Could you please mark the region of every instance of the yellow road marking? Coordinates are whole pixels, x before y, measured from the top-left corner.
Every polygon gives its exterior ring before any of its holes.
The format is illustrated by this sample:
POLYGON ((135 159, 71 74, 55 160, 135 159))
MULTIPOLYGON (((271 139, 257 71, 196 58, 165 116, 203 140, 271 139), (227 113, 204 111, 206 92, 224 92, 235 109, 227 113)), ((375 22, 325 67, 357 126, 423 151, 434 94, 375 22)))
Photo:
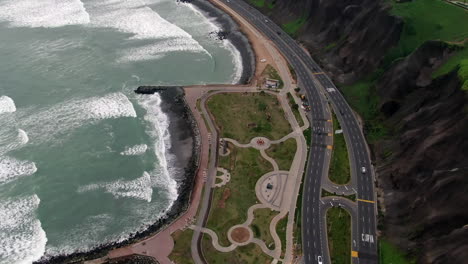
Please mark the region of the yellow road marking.
POLYGON ((370 203, 375 203, 375 201, 366 200, 362 199, 357 199, 358 201, 370 203))
POLYGON ((332 146, 331 145, 327 145, 327 149, 332 149, 332 146))
POLYGON ((351 256, 357 258, 358 258, 358 252, 356 251, 351 251, 351 256))
POLYGON ((330 119, 328 119, 327 122, 332 122, 332 120, 330 119))
POLYGON ((328 136, 332 136, 332 133, 328 133, 328 136))

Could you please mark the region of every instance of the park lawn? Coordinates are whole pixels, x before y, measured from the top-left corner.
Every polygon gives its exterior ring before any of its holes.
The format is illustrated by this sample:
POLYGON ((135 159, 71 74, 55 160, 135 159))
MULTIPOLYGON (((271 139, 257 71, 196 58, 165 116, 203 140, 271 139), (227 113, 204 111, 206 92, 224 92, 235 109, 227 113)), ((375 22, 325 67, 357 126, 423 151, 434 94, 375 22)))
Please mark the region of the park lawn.
POLYGON ((258 150, 251 148, 238 148, 230 146, 231 154, 225 157, 219 157, 218 166, 228 169, 231 175, 230 181, 226 185, 214 189, 210 214, 207 223, 207 227, 217 233, 219 239, 219 243, 223 246, 231 245, 227 238, 227 233, 230 228, 235 225, 244 223, 247 218, 247 212, 248 208, 257 203, 255 188, 256 183, 261 176, 273 170, 271 163, 262 158, 258 150))
POLYGON ((288 214, 287 214, 279 221, 278 222, 276 228, 277 233, 281 241, 282 249, 282 255, 284 255, 286 246, 286 233, 288 218, 288 214))
POLYGON ((278 213, 277 211, 274 211, 268 208, 262 208, 254 210, 254 218, 250 226, 251 227, 255 237, 260 239, 265 242, 266 246, 270 249, 275 249, 274 241, 269 230, 270 224, 272 220, 278 213))
POLYGON ((355 194, 349 195, 339 195, 335 193, 331 193, 323 189, 322 188, 321 197, 336 196, 346 198, 352 201, 356 201, 356 196, 355 194))
POLYGON ((427 40, 457 41, 462 41, 468 37, 468 12, 462 8, 450 4, 440 0, 414 0, 409 2, 399 3, 392 1, 393 5, 391 12, 396 15, 402 17, 404 24, 399 43, 388 55, 387 61, 390 62, 397 58, 406 56, 412 52, 427 40))
POLYGON ((405 256, 406 255, 389 242, 384 239, 380 239, 379 242, 380 250, 379 254, 380 259, 380 263, 385 264, 412 264, 416 262, 415 260, 410 260, 405 256))
POLYGON ((290 106, 298 124, 301 128, 304 124, 304 122, 300 114, 299 109, 299 105, 297 104, 296 103, 291 93, 287 93, 287 94, 289 105, 290 106))
MULTIPOLYGON (((347 184, 350 180, 350 167, 347 149, 345 139, 343 133, 339 134, 332 133, 334 134, 332 153, 332 156, 330 164, 329 177, 331 181, 337 184, 347 184)), ((338 120, 335 114, 333 114, 333 125, 334 131, 341 128, 339 124, 338 120)))
POLYGON ((327 232, 331 261, 333 263, 347 264, 351 263, 351 217, 347 211, 341 208, 334 207, 327 210, 327 232))
POLYGON ((175 232, 171 235, 174 240, 174 248, 169 256, 169 259, 174 262, 180 264, 193 264, 194 262, 191 256, 191 241, 193 234, 193 230, 187 229, 183 231, 179 230, 175 232))
POLYGON ((276 96, 261 92, 259 93, 228 93, 216 94, 209 98, 207 105, 210 112, 211 112, 220 131, 220 136, 234 139, 244 143, 249 143, 252 138, 260 136, 266 137, 272 140, 277 140, 289 134, 292 130, 286 118, 283 110, 276 96))
POLYGON ((280 89, 284 87, 284 83, 282 79, 277 71, 274 67, 269 64, 265 67, 265 68, 261 75, 265 78, 274 79, 279 81, 278 89, 280 89))
POLYGON ((255 244, 251 243, 245 246, 238 247, 234 250, 226 253, 217 251, 213 246, 210 237, 204 234, 202 242, 202 249, 205 257, 208 263, 213 264, 248 264, 252 263, 265 264, 270 264, 273 259, 269 256, 262 252, 261 248, 255 244))
POLYGON ((290 138, 285 141, 277 144, 273 144, 266 150, 266 154, 270 157, 274 159, 277 163, 280 170, 289 171, 293 161, 296 151, 297 147, 295 138, 290 138))

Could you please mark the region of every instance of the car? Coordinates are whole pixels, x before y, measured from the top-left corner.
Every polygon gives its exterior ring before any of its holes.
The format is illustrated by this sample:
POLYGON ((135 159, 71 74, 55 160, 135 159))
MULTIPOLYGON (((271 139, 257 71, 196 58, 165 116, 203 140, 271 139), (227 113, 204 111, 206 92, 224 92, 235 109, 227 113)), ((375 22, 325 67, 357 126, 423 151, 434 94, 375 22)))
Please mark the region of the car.
POLYGON ((361 171, 364 175, 366 172, 366 168, 365 167, 361 167, 361 171))
POLYGON ((318 264, 323 264, 322 259, 322 257, 320 256, 317 257, 318 264))

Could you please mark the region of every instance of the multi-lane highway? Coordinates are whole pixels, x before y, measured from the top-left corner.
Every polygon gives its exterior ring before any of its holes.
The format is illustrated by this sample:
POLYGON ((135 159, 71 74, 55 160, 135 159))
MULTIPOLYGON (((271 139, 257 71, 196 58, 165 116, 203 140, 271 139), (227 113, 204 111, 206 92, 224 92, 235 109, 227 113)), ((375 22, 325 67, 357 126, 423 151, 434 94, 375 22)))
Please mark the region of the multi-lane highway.
POLYGON ((309 100, 312 110, 310 115, 312 127, 312 139, 305 179, 303 193, 302 223, 304 263, 318 263, 318 256, 322 257, 324 263, 330 262, 323 214, 327 208, 321 198, 321 180, 323 176, 328 174, 328 166, 330 159, 330 151, 327 147, 330 142, 330 137, 325 132, 332 132, 331 114, 328 106, 329 102, 338 118, 345 136, 351 164, 351 175, 357 186, 357 206, 344 208, 352 211, 352 250, 358 255, 353 258, 353 263, 377 263, 376 218, 376 207, 374 193, 374 175, 366 142, 356 117, 342 95, 316 62, 287 34, 278 26, 257 10, 241 0, 223 0, 224 3, 254 26, 274 43, 295 70, 300 85, 305 91, 309 100))

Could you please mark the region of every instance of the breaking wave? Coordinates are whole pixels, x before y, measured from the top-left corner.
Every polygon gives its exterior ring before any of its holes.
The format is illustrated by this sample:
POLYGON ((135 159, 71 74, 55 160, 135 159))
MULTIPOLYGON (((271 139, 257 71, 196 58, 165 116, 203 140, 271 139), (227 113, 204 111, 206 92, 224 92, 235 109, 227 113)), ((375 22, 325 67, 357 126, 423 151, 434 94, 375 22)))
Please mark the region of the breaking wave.
POLYGON ((6 96, 0 96, 0 114, 5 113, 9 113, 14 112, 16 111, 16 107, 13 100, 10 97, 6 96))
POLYGON ((94 97, 83 99, 77 99, 64 102, 47 109, 40 109, 33 113, 29 113, 19 121, 19 126, 27 130, 32 143, 41 143, 45 141, 52 141, 56 135, 65 135, 70 131, 79 127, 88 122, 93 122, 105 119, 125 117, 136 117, 136 113, 133 105, 123 93, 113 93, 100 97, 94 97))
POLYGON ((83 4, 80 0, 62 0, 58 1, 54 0, 43 0, 39 1, 35 0, 7 0, 0 3, 0 21, 4 21, 9 22, 9 25, 15 27, 60 27, 68 25, 87 24, 90 20, 89 16, 83 4))
POLYGON ((95 190, 104 189, 106 193, 111 193, 114 197, 118 198, 123 197, 129 197, 144 200, 148 202, 152 202, 151 201, 153 190, 151 184, 151 179, 150 175, 145 171, 141 177, 133 180, 126 181, 122 180, 118 180, 113 182, 92 184, 84 186, 79 187, 77 192, 83 192, 95 190))
POLYGON ((32 175, 38 170, 34 162, 17 160, 13 158, 5 156, 0 156, 0 185, 11 181, 19 177, 32 175))
POLYGON ((39 220, 35 217, 35 212, 39 206, 40 200, 36 194, 28 197, 6 199, 0 201, 0 264, 21 263, 31 263, 39 258, 44 254, 47 238, 39 220))
POLYGON ((146 144, 140 144, 131 147, 127 147, 124 151, 120 152, 121 155, 131 156, 132 155, 141 155, 145 153, 148 147, 146 144))

